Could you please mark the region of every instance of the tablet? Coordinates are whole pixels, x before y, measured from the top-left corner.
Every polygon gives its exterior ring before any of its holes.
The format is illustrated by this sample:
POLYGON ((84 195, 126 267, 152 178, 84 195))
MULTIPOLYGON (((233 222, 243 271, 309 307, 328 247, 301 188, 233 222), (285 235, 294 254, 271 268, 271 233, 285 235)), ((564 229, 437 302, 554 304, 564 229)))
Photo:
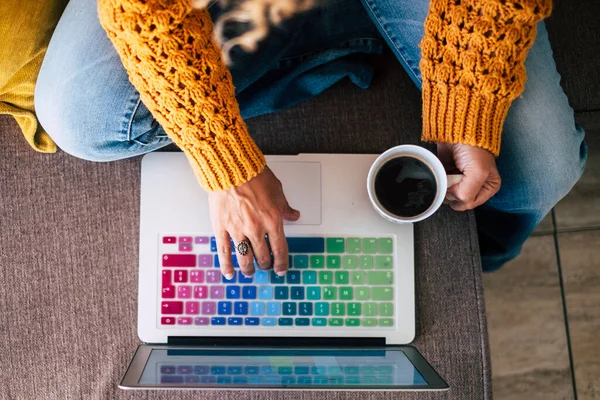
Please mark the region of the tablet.
POLYGON ((220 347, 140 345, 137 350, 119 387, 123 389, 187 389, 302 390, 447 390, 448 385, 415 348, 408 346, 394 346, 359 348, 310 347, 220 347))

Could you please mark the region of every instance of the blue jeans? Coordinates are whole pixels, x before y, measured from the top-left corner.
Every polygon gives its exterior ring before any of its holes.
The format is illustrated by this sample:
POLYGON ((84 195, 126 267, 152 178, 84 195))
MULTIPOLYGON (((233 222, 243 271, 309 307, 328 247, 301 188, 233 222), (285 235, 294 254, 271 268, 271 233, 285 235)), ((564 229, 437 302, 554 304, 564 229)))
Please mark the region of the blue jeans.
MULTIPOLYGON (((387 43, 417 86, 421 88, 421 75, 418 67, 420 56, 419 44, 428 7, 427 0, 329 0, 323 8, 293 19, 253 55, 234 53, 232 73, 242 116, 247 118, 280 110, 317 95, 346 76, 360 87, 368 87, 373 71, 362 55, 381 52, 383 43, 387 43)), ((573 112, 561 88, 545 26, 540 22, 537 38, 525 62, 529 77, 523 95, 515 100, 505 121, 501 153, 496 162, 503 180, 501 191, 476 211, 483 267, 487 270, 497 269, 518 254, 523 243, 546 214, 574 185, 583 171, 587 152, 582 129, 575 124, 573 112)), ((43 126, 63 150, 77 157, 94 161, 109 161, 135 156, 169 145, 170 140, 140 100, 110 42, 98 22, 95 0, 71 0, 53 36, 38 79, 35 97, 37 114, 43 126)), ((222 11, 213 6, 210 13, 216 18, 222 11)))

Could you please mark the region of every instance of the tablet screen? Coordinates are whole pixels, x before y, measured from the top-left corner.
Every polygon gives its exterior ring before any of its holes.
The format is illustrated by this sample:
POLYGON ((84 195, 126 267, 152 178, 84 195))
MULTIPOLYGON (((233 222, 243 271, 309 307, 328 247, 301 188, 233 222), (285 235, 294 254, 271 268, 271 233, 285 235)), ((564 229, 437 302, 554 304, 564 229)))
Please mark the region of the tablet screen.
POLYGON ((321 387, 325 386, 348 387, 427 387, 428 383, 402 350, 342 349, 254 349, 210 349, 206 350, 182 349, 152 349, 139 380, 140 385, 167 385, 171 387, 178 385, 221 388, 232 387, 321 387))

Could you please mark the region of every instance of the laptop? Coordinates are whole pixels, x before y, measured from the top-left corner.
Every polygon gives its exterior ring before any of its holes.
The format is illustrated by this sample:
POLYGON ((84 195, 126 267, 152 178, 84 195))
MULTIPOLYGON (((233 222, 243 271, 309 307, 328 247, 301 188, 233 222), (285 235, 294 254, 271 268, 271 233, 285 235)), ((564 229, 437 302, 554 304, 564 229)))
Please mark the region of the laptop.
POLYGON ((366 187, 368 171, 377 155, 303 154, 292 156, 266 156, 267 163, 282 183, 285 195, 291 206, 301 212, 300 220, 284 224, 289 250, 290 268, 284 277, 257 268, 254 277, 243 277, 232 253, 236 273, 230 281, 222 276, 208 211, 208 196, 197 182, 184 154, 177 152, 154 152, 143 156, 141 186, 139 269, 138 337, 145 343, 139 346, 119 387, 126 389, 178 389, 427 390, 443 390, 449 387, 414 347, 407 346, 415 337, 414 250, 413 224, 393 224, 379 216, 370 203, 366 187))

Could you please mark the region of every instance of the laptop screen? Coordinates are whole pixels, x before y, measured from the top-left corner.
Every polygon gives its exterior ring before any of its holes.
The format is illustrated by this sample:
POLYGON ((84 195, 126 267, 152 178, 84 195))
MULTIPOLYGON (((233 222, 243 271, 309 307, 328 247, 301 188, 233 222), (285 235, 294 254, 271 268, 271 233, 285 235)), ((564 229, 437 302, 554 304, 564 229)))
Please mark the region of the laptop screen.
POLYGON ((185 386, 196 385, 207 387, 223 388, 235 386, 296 387, 326 386, 347 387, 359 386, 382 387, 398 386, 409 387, 425 387, 428 383, 402 350, 344 349, 308 349, 304 350, 292 349, 215 349, 205 350, 183 349, 152 349, 138 384, 176 386, 180 384, 185 386))

